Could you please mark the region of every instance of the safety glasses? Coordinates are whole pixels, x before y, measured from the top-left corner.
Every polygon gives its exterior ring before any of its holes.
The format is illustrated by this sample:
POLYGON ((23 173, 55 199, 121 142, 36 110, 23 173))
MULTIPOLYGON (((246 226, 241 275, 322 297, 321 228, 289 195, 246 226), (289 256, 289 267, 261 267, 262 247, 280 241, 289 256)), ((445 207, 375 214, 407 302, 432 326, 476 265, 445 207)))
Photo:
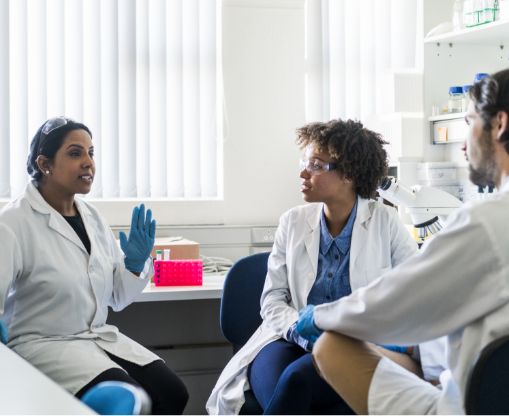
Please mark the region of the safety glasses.
POLYGON ((326 163, 320 160, 311 158, 312 159, 306 159, 304 158, 300 160, 300 167, 301 171, 305 170, 311 175, 318 175, 325 172, 337 169, 337 164, 333 163, 326 163))
POLYGON ((56 117, 50 119, 46 121, 42 128, 41 133, 47 136, 48 135, 55 130, 67 124, 71 120, 64 117, 56 117))

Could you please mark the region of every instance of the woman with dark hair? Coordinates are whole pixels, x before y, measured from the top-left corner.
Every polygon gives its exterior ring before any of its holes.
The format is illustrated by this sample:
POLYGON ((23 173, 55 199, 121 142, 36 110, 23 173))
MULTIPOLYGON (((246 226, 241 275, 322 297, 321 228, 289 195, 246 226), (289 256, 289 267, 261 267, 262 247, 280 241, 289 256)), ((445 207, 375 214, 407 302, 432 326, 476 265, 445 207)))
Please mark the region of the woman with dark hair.
MULTIPOLYGON (((262 324, 242 349, 234 356, 221 375, 207 404, 208 411, 213 414, 238 413, 244 401, 244 391, 250 387, 265 414, 351 414, 349 407, 315 371, 310 354, 313 345, 302 337, 297 330, 298 311, 307 306, 333 302, 368 284, 381 274, 416 253, 417 245, 399 219, 395 210, 372 200, 382 179, 387 173, 387 156, 381 136, 363 127, 361 122, 334 120, 326 123, 311 123, 297 130, 297 144, 305 151, 301 163, 301 192, 305 201, 311 203, 291 209, 281 217, 274 244, 268 263, 268 271, 261 301, 262 324)), ((423 359, 422 367, 410 356, 419 357, 418 352, 394 346, 380 349, 382 353, 419 375, 433 378, 435 369, 432 360, 423 359)))
POLYGON ((63 117, 47 120, 38 130, 31 143, 27 169, 32 178, 23 195, 6 206, 0 214, 0 230, 2 274, 0 278, 0 310, 9 329, 9 347, 76 396, 80 397, 91 387, 105 380, 118 380, 142 387, 152 399, 152 411, 157 414, 181 414, 189 397, 184 385, 159 357, 118 331, 116 327, 106 324, 108 306, 116 311, 128 306, 146 285, 153 269, 150 254, 154 243, 155 225, 150 208, 145 215, 144 204, 134 208, 129 236, 120 233, 120 250, 109 227, 92 205, 74 195, 89 193, 95 176, 94 149, 90 130, 84 125, 63 117))

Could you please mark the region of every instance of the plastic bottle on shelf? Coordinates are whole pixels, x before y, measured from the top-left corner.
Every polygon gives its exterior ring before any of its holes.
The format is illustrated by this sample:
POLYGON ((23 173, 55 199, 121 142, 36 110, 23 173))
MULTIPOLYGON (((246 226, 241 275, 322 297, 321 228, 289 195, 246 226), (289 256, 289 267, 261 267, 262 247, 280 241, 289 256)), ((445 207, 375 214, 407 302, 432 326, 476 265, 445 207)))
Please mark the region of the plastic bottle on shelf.
POLYGON ((465 27, 469 27, 473 26, 472 23, 473 4, 473 0, 465 0, 463 3, 463 24, 465 27))
POLYGON ((499 6, 498 15, 498 19, 503 20, 509 20, 509 0, 499 0, 499 6))
POLYGON ((473 85, 463 85, 462 90, 463 94, 462 101, 462 112, 464 112, 467 110, 470 100, 469 91, 472 86, 473 85))
POLYGON ((480 24, 484 24, 493 22, 498 19, 498 0, 481 0, 480 15, 479 14, 480 24))
POLYGON ((448 112, 450 113, 454 113, 461 112, 462 108, 463 90, 461 86, 451 86, 449 89, 448 112))
POLYGON ((465 27, 473 27, 479 25, 481 8, 481 0, 464 0, 463 5, 463 23, 465 27))
POLYGON ((475 83, 488 76, 490 75, 487 73, 476 73, 474 77, 474 78, 473 82, 475 83))
POLYGON ((453 30, 456 31, 460 30, 464 27, 463 22, 463 0, 455 0, 453 5, 452 22, 453 26, 453 30))

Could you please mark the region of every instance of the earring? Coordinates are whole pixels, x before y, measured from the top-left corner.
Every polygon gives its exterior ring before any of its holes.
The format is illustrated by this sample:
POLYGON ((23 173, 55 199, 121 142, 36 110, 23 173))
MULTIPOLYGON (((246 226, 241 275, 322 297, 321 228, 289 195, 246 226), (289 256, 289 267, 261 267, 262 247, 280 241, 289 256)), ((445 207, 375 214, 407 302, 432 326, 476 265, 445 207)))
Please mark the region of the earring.
POLYGON ((48 171, 47 169, 45 172, 46 175, 49 175, 50 173, 49 169, 48 171))

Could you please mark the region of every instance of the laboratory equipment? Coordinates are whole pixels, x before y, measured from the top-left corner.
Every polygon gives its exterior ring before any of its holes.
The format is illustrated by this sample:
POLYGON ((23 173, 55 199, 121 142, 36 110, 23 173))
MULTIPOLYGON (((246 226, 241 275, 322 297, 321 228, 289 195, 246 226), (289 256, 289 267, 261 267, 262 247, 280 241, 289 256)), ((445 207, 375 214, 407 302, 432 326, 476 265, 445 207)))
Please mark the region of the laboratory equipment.
POLYGON ((462 111, 463 89, 461 86, 451 86, 449 89, 448 112, 451 113, 461 112, 462 111))
POLYGON ((479 81, 484 78, 489 76, 489 74, 487 73, 476 73, 474 77, 474 83, 479 81))
POLYGON ((202 260, 194 259, 188 260, 171 260, 167 261, 163 260, 154 262, 154 282, 155 286, 201 286, 203 282, 203 265, 202 260))
POLYGON ((499 20, 509 20, 509 0, 499 0, 499 20))
POLYGON ((468 106, 470 100, 469 91, 472 86, 472 85, 467 84, 469 85, 463 85, 462 89, 463 93, 462 102, 462 112, 464 112, 467 110, 468 106))
POLYGON ((471 27, 496 21, 499 17, 499 0, 465 0, 463 3, 463 22, 465 27, 471 27))
POLYGON ((499 8, 498 4, 498 0, 482 0, 481 3, 480 19, 480 23, 483 24, 494 22, 498 19, 498 12, 499 8))
POLYGON ((454 31, 461 30, 463 27, 463 0, 455 0, 453 6, 452 22, 454 30, 454 31))
POLYGON ((463 23, 465 27, 473 27, 479 25, 479 14, 478 10, 479 6, 479 0, 465 0, 463 3, 463 23))
POLYGON ((448 215, 461 205, 461 201, 452 195, 444 191, 432 187, 415 185, 417 186, 408 187, 394 178, 387 177, 382 180, 381 187, 377 190, 381 197, 394 204, 403 206, 410 216, 414 226, 418 231, 419 238, 422 240, 429 234, 434 234, 443 228, 443 223, 448 215))

